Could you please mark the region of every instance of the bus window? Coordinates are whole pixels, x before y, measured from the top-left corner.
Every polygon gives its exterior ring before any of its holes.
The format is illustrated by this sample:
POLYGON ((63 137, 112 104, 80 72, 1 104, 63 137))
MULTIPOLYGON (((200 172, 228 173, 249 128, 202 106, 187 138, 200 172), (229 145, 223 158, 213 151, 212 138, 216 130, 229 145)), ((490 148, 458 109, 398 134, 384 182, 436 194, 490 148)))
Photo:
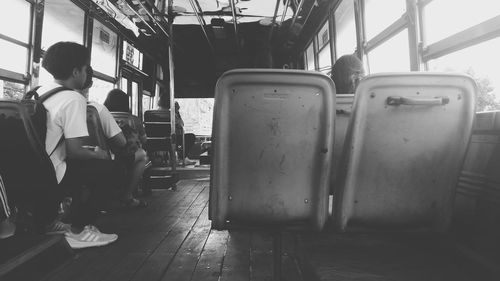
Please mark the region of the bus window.
POLYGON ((185 133, 192 133, 199 136, 210 136, 212 131, 212 123, 214 100, 213 98, 183 98, 181 99, 176 99, 180 106, 179 110, 181 115, 184 122, 184 129, 185 133))
POLYGON ((152 109, 151 104, 152 99, 151 96, 144 94, 146 92, 143 92, 142 99, 142 112, 144 117, 144 111, 152 109))
POLYGON ((326 74, 326 73, 330 72, 332 65, 329 30, 329 25, 328 21, 326 21, 317 36, 318 48, 318 66, 320 71, 326 74))
POLYGON ((70 1, 50 0, 46 0, 45 2, 42 37, 42 49, 45 50, 56 42, 63 41, 70 41, 82 44, 84 35, 84 19, 85 15, 83 10, 82 10, 70 1))
POLYGON ((467 1, 445 0, 434 0, 425 6, 424 20, 425 26, 426 44, 431 44, 437 41, 494 17, 500 15, 500 1, 484 0, 467 1))
POLYGON ((98 21, 94 19, 93 27, 92 52, 92 65, 95 70, 103 73, 111 77, 115 77, 116 71, 116 65, 117 43, 118 38, 117 34, 98 21))
POLYGON ((367 40, 371 39, 382 31, 389 26, 398 19, 401 18, 406 11, 406 0, 386 0, 382 1, 370 0, 365 0, 365 28, 367 40))
POLYGON ((500 110, 500 76, 496 75, 498 72, 498 61, 500 61, 500 54, 496 51, 500 49, 500 38, 497 38, 438 58, 428 62, 430 71, 449 71, 467 73, 475 79, 479 87, 479 92, 476 111, 500 110))
POLYGON ((370 73, 398 71, 410 71, 409 51, 408 34, 407 29, 405 29, 368 53, 368 57, 370 69, 369 70, 370 73))
POLYGON ((18 83, 8 81, 0 80, 0 99, 14 99, 18 100, 22 99, 23 96, 25 91, 25 85, 18 83))
MULTIPOLYGON (((2 2, 7 2, 2 4, 8 6, 0 9, 0 34, 5 35, 16 40, 20 41, 24 43, 29 43, 29 39, 30 23, 31 22, 30 15, 31 4, 27 1, 23 0, 2 0, 2 2)), ((3 47, 1 51, 4 51, 3 47)))
POLYGON ((315 66, 314 51, 314 45, 312 41, 308 48, 307 46, 306 53, 306 58, 307 66, 307 70, 315 70, 315 66))
POLYGON ((354 12, 354 7, 353 0, 343 0, 339 6, 336 10, 334 15, 335 19, 336 35, 336 52, 337 58, 343 55, 348 54, 352 54, 356 49, 357 42, 356 35, 356 30, 354 12))
POLYGON ((93 81, 93 85, 91 89, 89 91, 89 100, 92 101, 102 104, 103 104, 106 98, 108 93, 114 88, 114 84, 94 77, 93 81))
POLYGON ((132 84, 131 98, 132 100, 131 104, 132 110, 132 114, 137 116, 138 114, 138 102, 139 96, 138 98, 139 89, 139 85, 137 82, 133 81, 132 84))
POLYGON ((0 68, 15 72, 22 74, 25 74, 27 70, 28 58, 28 50, 26 47, 1 39, 0 40, 0 68))

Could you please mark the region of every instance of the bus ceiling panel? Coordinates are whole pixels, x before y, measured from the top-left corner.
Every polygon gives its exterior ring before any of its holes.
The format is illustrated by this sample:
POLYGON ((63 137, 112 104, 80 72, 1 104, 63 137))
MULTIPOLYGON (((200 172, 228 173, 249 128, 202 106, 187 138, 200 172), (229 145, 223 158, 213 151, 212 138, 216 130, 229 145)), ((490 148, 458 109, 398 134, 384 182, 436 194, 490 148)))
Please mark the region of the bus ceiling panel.
MULTIPOLYGON (((256 22, 266 18, 272 18, 275 10, 276 2, 272 0, 248 0, 246 1, 235 1, 235 14, 238 23, 241 22, 256 22)), ((198 2, 201 9, 201 14, 207 23, 211 22, 211 18, 223 18, 227 22, 232 22, 233 15, 230 0, 223 1, 205 0, 195 0, 198 2)), ((174 24, 179 25, 199 25, 198 21, 195 15, 195 12, 189 0, 173 0, 173 11, 175 15, 174 24)), ((277 14, 279 19, 284 15, 285 20, 290 18, 293 16, 293 12, 290 8, 285 12, 284 0, 276 0, 281 2, 277 14)), ((311 0, 305 0, 306 2, 311 0)))

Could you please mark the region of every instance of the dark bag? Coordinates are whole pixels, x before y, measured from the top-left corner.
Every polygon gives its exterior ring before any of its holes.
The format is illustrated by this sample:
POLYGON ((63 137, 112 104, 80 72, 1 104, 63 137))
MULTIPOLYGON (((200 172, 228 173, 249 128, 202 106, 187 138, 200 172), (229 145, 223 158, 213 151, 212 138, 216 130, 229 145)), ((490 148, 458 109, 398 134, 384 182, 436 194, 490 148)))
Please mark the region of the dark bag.
POLYGON ((43 104, 43 102, 57 93, 66 90, 71 90, 68 88, 63 86, 55 88, 42 95, 38 95, 37 91, 41 86, 37 86, 26 93, 21 101, 26 105, 27 105, 31 120, 36 132, 43 147, 45 147, 46 134, 47 130, 47 111, 43 104))

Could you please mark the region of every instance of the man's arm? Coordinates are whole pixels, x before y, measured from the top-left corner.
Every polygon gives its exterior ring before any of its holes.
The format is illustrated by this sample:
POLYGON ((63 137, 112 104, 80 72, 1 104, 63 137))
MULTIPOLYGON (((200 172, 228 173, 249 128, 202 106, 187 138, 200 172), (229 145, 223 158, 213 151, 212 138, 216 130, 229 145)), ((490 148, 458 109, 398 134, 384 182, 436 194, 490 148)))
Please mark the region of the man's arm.
POLYGON ((66 153, 68 159, 85 160, 92 159, 108 159, 108 155, 105 151, 98 147, 93 150, 83 147, 84 143, 83 141, 84 137, 79 137, 75 138, 71 138, 65 139, 66 153))
POLYGON ((112 151, 115 155, 123 151, 123 150, 126 146, 127 141, 122 131, 108 140, 109 145, 112 151))

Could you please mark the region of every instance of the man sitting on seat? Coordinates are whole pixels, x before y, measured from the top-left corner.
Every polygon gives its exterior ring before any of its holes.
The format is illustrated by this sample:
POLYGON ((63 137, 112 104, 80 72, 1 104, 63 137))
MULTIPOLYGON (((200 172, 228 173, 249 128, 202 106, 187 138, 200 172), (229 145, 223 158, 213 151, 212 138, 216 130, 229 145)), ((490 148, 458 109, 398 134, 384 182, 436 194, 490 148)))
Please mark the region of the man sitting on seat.
POLYGON ((359 82, 365 75, 363 64, 360 59, 354 55, 344 55, 339 58, 335 63, 332 68, 331 77, 335 84, 337 94, 354 94, 359 83, 359 82))
MULTIPOLYGON (((141 180, 148 161, 147 155, 145 151, 141 146, 134 143, 130 140, 133 136, 132 128, 131 127, 125 132, 120 128, 111 114, 104 105, 91 101, 87 103, 97 109, 103 130, 106 138, 117 160, 121 161, 129 171, 127 178, 128 178, 121 200, 123 207, 127 208, 142 207, 146 207, 146 202, 133 197, 134 190, 136 191, 141 180)), ((92 87, 93 83, 92 79, 93 75, 93 71, 90 65, 87 69, 87 79, 85 83, 84 88, 81 92, 84 97, 88 100, 89 89, 92 87)))
POLYGON ((115 161, 107 160, 107 153, 98 147, 89 150, 83 146, 83 139, 88 136, 86 117, 86 99, 77 90, 82 90, 87 77, 90 58, 88 49, 79 44, 71 42, 58 42, 47 49, 44 56, 42 65, 54 78, 54 83, 46 85, 37 90, 40 95, 57 87, 64 86, 69 89, 75 89, 62 91, 46 100, 43 104, 47 110, 47 122, 46 149, 47 153, 54 151, 50 157, 55 169, 61 198, 68 192, 74 197, 71 206, 71 230, 60 223, 55 223, 48 228, 46 232, 56 232, 63 231, 69 244, 73 248, 80 248, 105 245, 113 242, 119 237, 115 234, 104 234, 90 224, 97 215, 105 200, 111 196, 114 190, 122 186, 125 175, 125 168, 115 161), (89 193, 83 196, 84 186, 89 193))

